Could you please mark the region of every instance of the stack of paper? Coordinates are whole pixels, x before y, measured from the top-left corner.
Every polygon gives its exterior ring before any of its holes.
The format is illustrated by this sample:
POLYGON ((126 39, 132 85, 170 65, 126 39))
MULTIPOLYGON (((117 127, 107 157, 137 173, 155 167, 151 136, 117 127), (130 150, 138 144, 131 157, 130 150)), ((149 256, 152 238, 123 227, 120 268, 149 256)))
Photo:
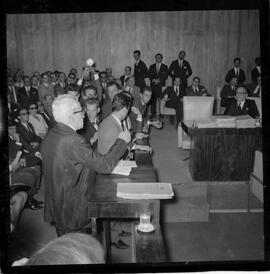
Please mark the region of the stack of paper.
POLYGON ((222 117, 216 118, 216 125, 217 127, 228 128, 234 128, 236 126, 235 123, 235 117, 227 116, 222 117))
POLYGON ((203 120, 197 121, 197 127, 200 128, 215 128, 216 126, 216 121, 212 119, 208 119, 210 120, 203 120))
POLYGON ((120 160, 115 167, 112 172, 112 174, 117 174, 122 175, 129 176, 132 168, 136 168, 137 166, 136 162, 134 161, 132 161, 120 160))
POLYGON ((236 127, 239 128, 254 128, 256 123, 255 119, 254 119, 248 115, 244 115, 240 116, 237 116, 236 119, 236 127))
POLYGON ((117 197, 127 199, 171 199, 174 195, 171 184, 169 183, 118 183, 117 186, 117 197))

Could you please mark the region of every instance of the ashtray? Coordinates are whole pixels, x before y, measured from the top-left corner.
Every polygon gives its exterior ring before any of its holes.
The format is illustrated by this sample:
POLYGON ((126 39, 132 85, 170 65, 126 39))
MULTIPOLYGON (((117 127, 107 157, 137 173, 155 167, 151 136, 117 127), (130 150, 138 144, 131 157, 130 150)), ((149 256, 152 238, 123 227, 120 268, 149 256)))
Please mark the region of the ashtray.
POLYGON ((137 227, 137 228, 140 232, 144 232, 148 233, 154 231, 155 229, 155 227, 151 224, 147 225, 143 225, 139 224, 137 227))

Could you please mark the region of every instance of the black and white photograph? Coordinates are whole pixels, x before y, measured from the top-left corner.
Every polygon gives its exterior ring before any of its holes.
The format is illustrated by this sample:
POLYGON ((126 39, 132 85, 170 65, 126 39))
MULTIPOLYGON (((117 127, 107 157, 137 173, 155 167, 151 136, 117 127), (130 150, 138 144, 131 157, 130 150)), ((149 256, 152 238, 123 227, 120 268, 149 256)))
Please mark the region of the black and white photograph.
POLYGON ((1 209, 6 221, 1 225, 4 247, 1 253, 1 268, 3 272, 35 271, 35 267, 62 266, 66 274, 77 270, 86 273, 105 272, 143 272, 144 266, 147 272, 161 272, 172 266, 174 271, 181 272, 181 266, 192 267, 223 265, 215 268, 220 270, 250 265, 249 271, 269 260, 269 201, 267 184, 269 164, 269 128, 268 124, 269 78, 269 1, 260 1, 256 4, 226 6, 222 4, 197 8, 183 1, 175 5, 170 0, 168 8, 150 8, 128 3, 126 7, 97 9, 83 8, 50 9, 50 2, 33 1, 34 7, 28 2, 21 9, 8 5, 4 18, 4 55, 0 117, 3 187, 1 209))

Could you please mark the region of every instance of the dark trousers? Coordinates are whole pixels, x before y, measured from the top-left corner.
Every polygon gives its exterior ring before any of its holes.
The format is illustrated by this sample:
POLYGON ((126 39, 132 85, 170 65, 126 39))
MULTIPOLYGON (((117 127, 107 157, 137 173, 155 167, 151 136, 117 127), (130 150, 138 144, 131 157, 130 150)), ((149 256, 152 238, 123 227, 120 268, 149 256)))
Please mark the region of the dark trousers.
POLYGON ((166 106, 170 108, 174 108, 176 112, 176 116, 177 124, 181 121, 182 121, 183 115, 183 105, 182 101, 178 102, 171 101, 167 101, 166 104, 166 106))
POLYGON ((162 91, 162 86, 160 85, 151 85, 152 93, 151 102, 150 100, 151 110, 151 117, 153 117, 153 119, 156 115, 156 107, 158 98, 160 100, 161 95, 162 91))

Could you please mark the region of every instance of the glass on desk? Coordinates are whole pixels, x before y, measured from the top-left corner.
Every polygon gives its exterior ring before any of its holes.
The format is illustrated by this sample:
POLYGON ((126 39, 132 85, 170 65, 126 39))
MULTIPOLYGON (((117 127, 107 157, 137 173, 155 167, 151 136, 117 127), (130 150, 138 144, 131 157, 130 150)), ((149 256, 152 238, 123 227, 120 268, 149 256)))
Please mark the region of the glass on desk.
POLYGON ((256 116, 255 119, 255 126, 261 126, 261 121, 260 116, 256 116))
POLYGON ((141 227, 145 227, 147 228, 151 223, 151 213, 149 209, 142 209, 140 213, 140 217, 139 215, 140 221, 140 225, 141 227))

